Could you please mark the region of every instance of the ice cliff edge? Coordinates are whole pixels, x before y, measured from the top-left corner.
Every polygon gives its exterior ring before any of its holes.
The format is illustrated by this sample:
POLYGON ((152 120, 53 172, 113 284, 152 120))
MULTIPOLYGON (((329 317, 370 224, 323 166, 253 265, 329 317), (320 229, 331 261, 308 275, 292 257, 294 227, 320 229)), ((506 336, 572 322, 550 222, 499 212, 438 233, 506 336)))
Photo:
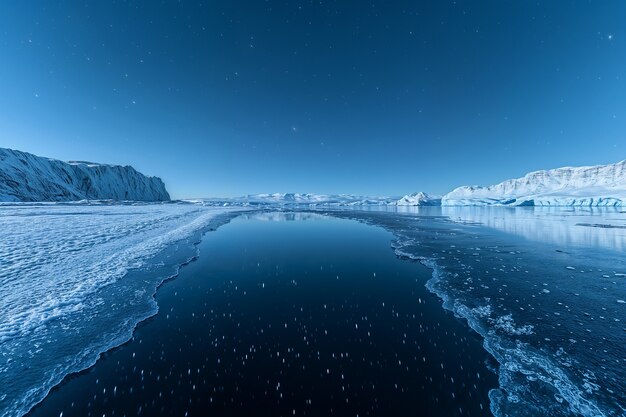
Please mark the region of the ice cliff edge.
POLYGON ((130 166, 109 165, 85 162, 65 162, 38 156, 24 152, 0 147, 0 202, 40 202, 49 201, 54 202, 84 200, 153 201, 169 201, 170 197, 162 180, 157 177, 145 176, 130 166))
POLYGON ((623 206, 626 202, 626 160, 614 164, 576 167, 567 167, 531 172, 520 178, 507 180, 495 185, 486 187, 476 186, 465 186, 457 188, 442 198, 442 206, 465 205, 560 206, 623 206))

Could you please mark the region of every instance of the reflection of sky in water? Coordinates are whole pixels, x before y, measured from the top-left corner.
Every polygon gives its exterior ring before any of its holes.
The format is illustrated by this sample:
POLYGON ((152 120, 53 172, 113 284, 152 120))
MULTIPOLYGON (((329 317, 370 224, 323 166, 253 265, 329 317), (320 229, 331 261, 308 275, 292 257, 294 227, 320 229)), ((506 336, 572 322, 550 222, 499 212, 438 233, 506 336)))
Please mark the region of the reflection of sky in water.
POLYGON ((442 213, 454 220, 477 222, 489 227, 521 236, 527 239, 568 246, 593 247, 622 251, 626 250, 626 213, 616 209, 565 209, 543 208, 518 208, 442 207, 442 213))
POLYGON ((590 247, 622 251, 626 251, 626 210, 618 208, 588 208, 492 207, 407 207, 373 207, 366 210, 395 212, 421 216, 445 216, 454 221, 465 223, 478 223, 491 228, 526 238, 526 239, 565 246, 590 247))

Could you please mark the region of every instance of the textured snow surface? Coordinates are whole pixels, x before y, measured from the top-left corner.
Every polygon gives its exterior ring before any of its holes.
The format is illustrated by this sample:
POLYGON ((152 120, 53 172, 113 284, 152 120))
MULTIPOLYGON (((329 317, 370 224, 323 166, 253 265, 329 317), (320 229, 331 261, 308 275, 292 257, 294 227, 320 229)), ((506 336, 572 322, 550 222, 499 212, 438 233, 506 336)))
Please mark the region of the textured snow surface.
POLYGON ((0 148, 0 201, 11 202, 98 200, 168 201, 170 197, 161 178, 144 176, 130 166, 121 166, 98 164, 86 162, 66 162, 40 157, 27 153, 10 149, 0 148))
POLYGON ((549 170, 532 172, 521 178, 508 180, 498 184, 486 187, 476 186, 466 186, 460 187, 445 195, 442 199, 442 205, 446 206, 463 205, 517 205, 554 206, 622 206, 626 200, 626 160, 615 164, 579 167, 567 167, 549 170))
MULTIPOLYGON (((169 256, 173 266, 163 261, 144 274, 139 274, 162 250, 178 245, 210 226, 217 216, 228 210, 189 204, 160 203, 156 204, 121 205, 49 204, 35 205, 0 205, 0 372, 0 416, 20 416, 43 398, 51 387, 59 383, 66 374, 89 367, 101 352, 128 339, 135 324, 157 311, 152 295, 161 280, 174 274, 181 263, 195 255, 187 250, 180 262, 169 256)), ((193 248, 187 242, 184 247, 193 248)))
POLYGON ((437 197, 431 196, 423 192, 419 192, 406 195, 396 202, 395 204, 399 206, 437 206, 441 205, 441 198, 437 197))

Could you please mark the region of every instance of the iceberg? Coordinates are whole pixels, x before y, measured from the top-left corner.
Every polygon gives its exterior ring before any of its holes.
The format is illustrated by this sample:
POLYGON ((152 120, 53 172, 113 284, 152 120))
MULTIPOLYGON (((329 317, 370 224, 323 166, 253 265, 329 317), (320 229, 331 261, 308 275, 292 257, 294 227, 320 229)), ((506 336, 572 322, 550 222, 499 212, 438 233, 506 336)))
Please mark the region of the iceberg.
POLYGON ((55 202, 85 200, 150 201, 169 201, 170 197, 161 178, 143 175, 130 166, 109 165, 78 161, 67 162, 41 157, 28 153, 0 147, 0 202, 55 202))
POLYGON ((441 205, 441 198, 437 197, 431 196, 423 192, 419 192, 406 195, 396 202, 395 201, 395 205, 400 206, 437 206, 441 205))

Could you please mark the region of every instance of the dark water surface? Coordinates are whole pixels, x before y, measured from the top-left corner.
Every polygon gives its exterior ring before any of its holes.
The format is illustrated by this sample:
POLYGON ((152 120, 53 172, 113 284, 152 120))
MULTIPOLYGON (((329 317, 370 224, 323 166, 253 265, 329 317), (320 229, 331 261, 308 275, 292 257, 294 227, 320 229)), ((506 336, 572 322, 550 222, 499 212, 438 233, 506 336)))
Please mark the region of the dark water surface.
POLYGON ((490 392, 490 411, 497 416, 620 416, 626 415, 626 212, 616 208, 594 209, 585 208, 429 207, 399 208, 329 211, 334 216, 356 219, 391 231, 395 238, 393 245, 398 256, 418 261, 432 268, 433 276, 425 285, 442 299, 444 307, 466 320, 469 326, 484 338, 484 346, 498 363, 499 387, 490 392))
POLYGON ((449 312, 442 309, 440 300, 426 289, 424 283, 431 278, 431 270, 416 263, 400 261, 389 247, 394 235, 383 229, 354 222, 308 214, 268 214, 241 216, 202 239, 199 259, 183 268, 178 278, 164 285, 156 295, 160 313, 138 327, 131 342, 108 353, 90 370, 69 378, 28 415, 33 417, 54 416, 278 416, 327 415, 350 416, 447 416, 464 415, 489 416, 489 390, 497 386, 497 376, 489 370, 489 356, 471 330, 449 312))

